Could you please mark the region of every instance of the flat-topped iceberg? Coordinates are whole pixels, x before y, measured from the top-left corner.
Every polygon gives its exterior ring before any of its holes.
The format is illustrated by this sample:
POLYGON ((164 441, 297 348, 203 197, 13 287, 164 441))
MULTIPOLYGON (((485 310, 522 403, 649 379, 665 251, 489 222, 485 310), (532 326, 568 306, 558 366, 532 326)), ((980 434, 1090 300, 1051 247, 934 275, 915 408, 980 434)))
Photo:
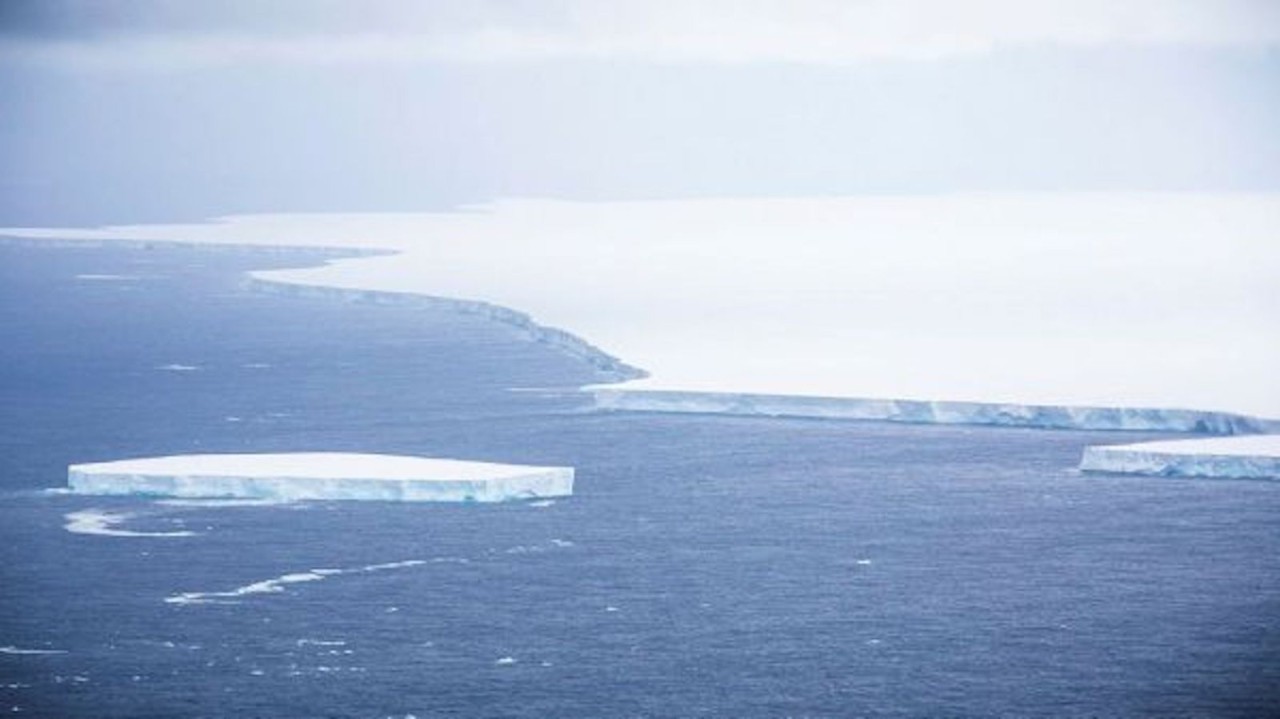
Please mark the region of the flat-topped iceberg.
POLYGON ((1123 445, 1086 447, 1079 468, 1084 471, 1180 477, 1280 479, 1280 434, 1149 442, 1123 445))
POLYGON ((73 465, 68 468, 69 487, 74 493, 98 495, 136 495, 189 498, 243 498, 284 500, 322 499, 396 501, 491 502, 572 495, 574 471, 571 467, 528 466, 394 455, 314 452, 310 453, 181 455, 73 465))

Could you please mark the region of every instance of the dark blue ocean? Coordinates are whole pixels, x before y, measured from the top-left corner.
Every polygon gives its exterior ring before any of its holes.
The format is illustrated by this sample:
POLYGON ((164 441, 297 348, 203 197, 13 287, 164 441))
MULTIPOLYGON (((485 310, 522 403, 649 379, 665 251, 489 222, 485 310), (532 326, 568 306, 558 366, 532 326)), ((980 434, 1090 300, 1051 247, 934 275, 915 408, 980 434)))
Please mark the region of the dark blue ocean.
POLYGON ((430 717, 1264 716, 1280 714, 1280 484, 1082 476, 1073 469, 1085 444, 1135 440, 1131 434, 818 421, 597 413, 567 389, 600 379, 591 368, 498 323, 437 310, 260 294, 242 285, 244 270, 319 263, 319 253, 0 245, 0 714, 48 717, 430 717), (57 495, 69 463, 175 453, 288 450, 388 452, 577 467, 576 496, 553 502, 459 505, 318 502, 261 506, 214 506, 57 495), (113 518, 117 531, 188 536, 116 536, 68 531, 68 515, 113 518), (185 593, 225 593, 220 603, 166 602, 185 593), (273 581, 315 569, 342 570, 308 582, 273 581))

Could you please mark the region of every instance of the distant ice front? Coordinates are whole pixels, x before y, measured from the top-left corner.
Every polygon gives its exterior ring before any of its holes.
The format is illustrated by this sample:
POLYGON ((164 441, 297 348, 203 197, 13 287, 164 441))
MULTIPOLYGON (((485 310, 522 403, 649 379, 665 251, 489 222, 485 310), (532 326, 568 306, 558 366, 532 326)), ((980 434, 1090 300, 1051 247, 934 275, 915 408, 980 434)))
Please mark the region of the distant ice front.
POLYGON ((574 470, 570 467, 527 466, 393 455, 313 452, 306 453, 181 455, 73 465, 68 468, 68 484, 73 493, 95 495, 132 495, 191 498, 243 498, 281 500, 362 500, 385 501, 487 502, 569 496, 573 490, 574 470))

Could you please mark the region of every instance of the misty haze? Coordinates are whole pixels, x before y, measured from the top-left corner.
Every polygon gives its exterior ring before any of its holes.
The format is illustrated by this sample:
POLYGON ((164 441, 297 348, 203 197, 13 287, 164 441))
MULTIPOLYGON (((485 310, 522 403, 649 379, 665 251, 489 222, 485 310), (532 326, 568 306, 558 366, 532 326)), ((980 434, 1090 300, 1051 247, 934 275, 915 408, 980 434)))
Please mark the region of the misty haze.
POLYGON ((1269 716, 1280 701, 1280 291, 1280 6, 1263 0, 1031 1, 498 1, 8 0, 0 4, 0 401, 4 405, 0 537, 0 711, 39 717, 422 717, 1269 716))

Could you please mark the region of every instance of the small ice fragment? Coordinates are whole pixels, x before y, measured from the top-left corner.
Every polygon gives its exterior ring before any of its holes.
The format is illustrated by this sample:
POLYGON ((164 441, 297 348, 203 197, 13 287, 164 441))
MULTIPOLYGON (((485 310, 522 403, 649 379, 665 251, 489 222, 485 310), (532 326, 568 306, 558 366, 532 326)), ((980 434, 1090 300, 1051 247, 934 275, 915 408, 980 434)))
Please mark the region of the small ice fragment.
POLYGON ((103 536, 132 537, 184 537, 195 536, 196 533, 188 530, 152 532, 120 529, 116 526, 132 518, 131 514, 91 508, 63 515, 66 520, 63 528, 72 533, 103 536))
POLYGON ((516 663, 516 659, 510 656, 506 656, 498 659, 495 663, 497 665, 511 665, 516 663))
POLYGON ((67 650, 45 649, 31 649, 21 648, 10 645, 0 647, 0 654, 23 655, 47 655, 66 654, 67 650))

